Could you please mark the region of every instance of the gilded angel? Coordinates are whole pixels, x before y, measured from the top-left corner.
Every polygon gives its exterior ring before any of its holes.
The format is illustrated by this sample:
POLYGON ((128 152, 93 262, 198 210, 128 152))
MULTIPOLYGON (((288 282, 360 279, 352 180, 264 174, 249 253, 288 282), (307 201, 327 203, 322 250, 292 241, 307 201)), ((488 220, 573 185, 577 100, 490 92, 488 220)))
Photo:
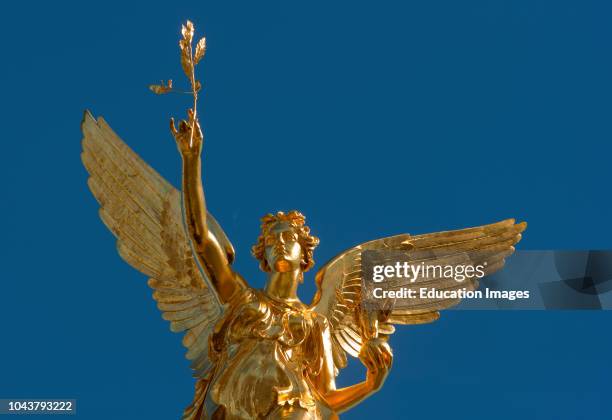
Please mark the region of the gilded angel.
MULTIPOLYGON (((83 139, 82 161, 90 175, 87 183, 100 205, 100 217, 117 238, 117 248, 122 258, 149 277, 154 299, 174 332, 184 332, 183 340, 196 380, 194 400, 184 412, 183 419, 333 419, 380 389, 391 368, 393 356, 388 341, 396 326, 436 321, 440 311, 458 303, 457 299, 436 299, 425 302, 415 301, 413 306, 370 313, 360 304, 362 283, 361 252, 365 250, 402 250, 417 263, 425 258, 458 264, 481 251, 487 251, 491 262, 486 269, 486 275, 498 270, 521 237, 525 224, 516 224, 511 220, 474 228, 422 235, 402 234, 363 243, 341 253, 319 269, 315 277, 318 290, 310 304, 301 303, 296 292, 305 272, 314 266, 314 251, 320 240, 312 235, 303 215, 297 211, 264 215, 261 225, 261 233, 251 251, 268 277, 265 288, 257 291, 233 268, 234 248, 216 220, 207 212, 201 174, 202 131, 196 113, 197 95, 201 85, 195 78, 195 66, 204 55, 205 43, 203 37, 192 51, 193 25, 188 21, 180 43, 183 68, 191 83, 194 105, 177 128, 171 120, 171 131, 182 159, 182 191, 173 187, 133 152, 113 131, 105 121, 86 112, 82 123, 83 139), (366 367, 366 376, 362 382, 339 390, 335 384, 336 377, 347 362, 347 354, 358 358, 366 367)), ((157 94, 173 91, 172 83, 151 87, 157 94)), ((462 287, 477 288, 477 281, 467 281, 462 287)), ((445 287, 457 287, 441 279, 433 279, 445 287)))

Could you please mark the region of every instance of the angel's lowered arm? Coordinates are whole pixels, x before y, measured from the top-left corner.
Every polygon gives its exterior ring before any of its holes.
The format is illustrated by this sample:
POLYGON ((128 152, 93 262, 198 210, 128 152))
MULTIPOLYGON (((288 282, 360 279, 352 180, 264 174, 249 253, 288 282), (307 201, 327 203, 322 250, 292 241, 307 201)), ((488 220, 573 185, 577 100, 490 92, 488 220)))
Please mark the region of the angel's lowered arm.
POLYGON ((365 381, 347 387, 336 389, 333 356, 331 346, 330 328, 325 327, 322 332, 325 343, 322 358, 322 367, 316 375, 308 377, 327 404, 334 412, 339 413, 346 411, 377 391, 381 388, 390 370, 393 358, 391 350, 385 340, 377 338, 368 338, 362 346, 359 357, 367 369, 365 381))
POLYGON ((219 240, 209 228, 201 175, 201 153, 203 138, 199 123, 190 109, 188 121, 180 121, 178 131, 171 120, 171 131, 176 140, 183 161, 182 180, 183 199, 186 224, 194 250, 201 265, 206 272, 221 301, 226 302, 240 289, 246 287, 246 283, 242 277, 232 270, 227 252, 219 242, 219 240))

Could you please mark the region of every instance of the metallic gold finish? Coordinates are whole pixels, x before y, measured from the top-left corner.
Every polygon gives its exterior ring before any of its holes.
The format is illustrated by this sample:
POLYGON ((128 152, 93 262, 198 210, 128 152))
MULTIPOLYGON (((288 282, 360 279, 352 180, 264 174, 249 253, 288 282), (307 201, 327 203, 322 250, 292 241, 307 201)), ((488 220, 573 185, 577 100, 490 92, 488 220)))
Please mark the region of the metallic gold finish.
MULTIPOLYGON (((132 266, 149 276, 154 298, 173 332, 185 332, 183 341, 197 381, 193 402, 184 412, 183 419, 332 419, 380 389, 389 372, 393 357, 387 341, 397 324, 415 324, 436 321, 440 311, 456 304, 457 299, 416 303, 414 308, 366 313, 360 303, 362 277, 360 259, 362 250, 404 250, 418 261, 434 248, 440 264, 451 261, 454 254, 486 250, 493 254, 487 275, 501 268, 505 258, 512 253, 526 225, 509 220, 475 228, 413 236, 406 234, 370 241, 343 252, 322 267, 316 275, 317 292, 310 306, 300 302, 296 292, 305 272, 314 265, 313 252, 320 240, 310 234, 303 215, 296 211, 266 215, 262 220, 262 233, 252 251, 269 278, 264 290, 253 290, 232 267, 235 255, 234 248, 217 222, 206 210, 201 174, 201 154, 203 138, 196 110, 200 84, 195 75, 195 67, 205 54, 204 37, 192 48, 194 26, 188 21, 183 28, 180 42, 182 67, 190 82, 194 105, 177 129, 171 119, 171 130, 183 161, 182 206, 180 193, 133 152, 112 130, 102 118, 96 119, 86 110, 82 124, 83 138, 82 160, 90 176, 88 183, 100 206, 100 217, 116 237, 119 255, 132 266), (347 362, 347 354, 360 359, 367 369, 364 381, 342 389, 336 389, 335 378, 347 362)), ((170 81, 149 87, 156 93, 175 92, 170 81)))

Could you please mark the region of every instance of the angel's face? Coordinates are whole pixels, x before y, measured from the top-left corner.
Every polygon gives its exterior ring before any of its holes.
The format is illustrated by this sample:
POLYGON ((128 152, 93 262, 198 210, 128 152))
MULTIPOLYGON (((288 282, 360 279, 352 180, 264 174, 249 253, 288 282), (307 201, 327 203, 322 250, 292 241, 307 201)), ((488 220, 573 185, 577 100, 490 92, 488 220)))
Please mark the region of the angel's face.
POLYGON ((265 249, 265 257, 269 266, 273 271, 280 272, 289 272, 300 268, 303 257, 301 245, 298 241, 299 237, 297 232, 293 226, 288 222, 278 222, 269 230, 264 239, 265 249))

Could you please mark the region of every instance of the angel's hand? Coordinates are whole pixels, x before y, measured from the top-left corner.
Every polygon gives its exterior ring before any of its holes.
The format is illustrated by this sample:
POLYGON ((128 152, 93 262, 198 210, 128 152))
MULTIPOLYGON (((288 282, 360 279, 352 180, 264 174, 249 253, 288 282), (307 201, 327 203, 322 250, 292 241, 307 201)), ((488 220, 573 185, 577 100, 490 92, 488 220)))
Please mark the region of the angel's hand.
POLYGON ((170 121, 170 129, 174 138, 175 138, 178 148, 183 158, 190 157, 199 156, 202 150, 203 136, 200 125, 192 110, 188 109, 188 121, 181 120, 177 131, 173 117, 170 121))
POLYGON ((372 391, 378 391, 382 386, 391 368, 393 357, 391 349, 386 341, 380 338, 374 338, 365 342, 362 346, 359 356, 359 358, 366 367, 367 368, 366 381, 372 391))

